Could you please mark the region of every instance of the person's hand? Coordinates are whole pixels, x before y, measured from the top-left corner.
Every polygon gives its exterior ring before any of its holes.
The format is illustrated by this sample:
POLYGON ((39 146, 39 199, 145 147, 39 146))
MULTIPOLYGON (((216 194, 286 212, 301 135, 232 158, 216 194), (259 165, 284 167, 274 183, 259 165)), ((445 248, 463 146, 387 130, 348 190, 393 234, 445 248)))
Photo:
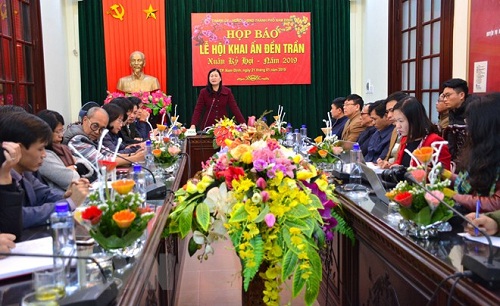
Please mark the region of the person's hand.
MULTIPOLYGON (((489 235, 493 235, 497 234, 499 225, 498 224, 495 220, 483 214, 482 214, 477 218, 475 217, 475 213, 471 213, 465 216, 475 225, 486 232, 489 235)), ((465 229, 470 235, 475 236, 475 231, 474 227, 469 224, 468 223, 465 229)))
POLYGON ((2 143, 2 147, 4 150, 0 154, 4 154, 5 160, 0 167, 0 185, 8 185, 12 183, 12 178, 10 174, 10 170, 19 162, 22 156, 21 148, 18 143, 3 141, 2 143))
POLYGON ((388 169, 392 166, 391 165, 388 161, 383 160, 379 158, 377 160, 377 166, 382 169, 388 169))
POLYGON ((80 206, 84 201, 88 195, 89 193, 90 182, 85 178, 80 178, 80 179, 73 181, 66 192, 76 206, 80 206))
MULTIPOLYGON (((15 248, 15 244, 14 241, 16 238, 16 236, 11 234, 3 233, 4 234, 0 234, 0 252, 3 253, 9 253, 12 251, 10 250, 15 248)), ((2 257, 0 257, 0 258, 4 258, 2 257)))

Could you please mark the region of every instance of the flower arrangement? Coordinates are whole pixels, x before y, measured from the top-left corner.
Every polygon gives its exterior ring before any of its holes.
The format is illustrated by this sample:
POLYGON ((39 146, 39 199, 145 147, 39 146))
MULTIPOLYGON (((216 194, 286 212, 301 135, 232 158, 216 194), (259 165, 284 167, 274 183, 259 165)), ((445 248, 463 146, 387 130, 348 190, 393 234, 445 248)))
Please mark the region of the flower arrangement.
POLYGON ((107 250, 121 249, 131 245, 142 235, 147 226, 149 221, 153 218, 154 214, 149 208, 142 208, 141 205, 144 199, 141 199, 138 193, 131 192, 135 182, 131 180, 119 180, 112 183, 112 187, 116 194, 112 194, 108 191, 107 197, 103 203, 99 190, 98 190, 88 196, 89 201, 88 206, 78 209, 75 215, 76 220, 87 228, 92 238, 102 247, 107 250))
POLYGON ((181 150, 177 144, 173 144, 167 136, 161 142, 157 141, 154 142, 154 148, 152 151, 154 158, 155 162, 163 165, 164 166, 169 166, 173 164, 177 160, 181 150))
POLYGON ((342 152, 342 148, 336 145, 338 140, 336 135, 331 135, 324 138, 324 141, 322 136, 319 136, 314 139, 316 145, 312 146, 307 152, 309 155, 309 159, 313 162, 317 164, 322 163, 327 163, 329 164, 334 163, 339 159, 338 155, 342 152))
POLYGON ((239 136, 243 130, 242 126, 235 123, 233 119, 230 119, 224 116, 221 120, 216 120, 216 124, 209 128, 207 134, 213 136, 214 140, 213 144, 214 148, 218 148, 225 145, 225 140, 234 140, 239 137, 239 136))
POLYGON ((388 198, 398 203, 400 207, 400 213, 404 219, 412 221, 419 226, 427 226, 440 221, 446 221, 453 216, 452 211, 440 203, 436 198, 443 201, 453 207, 454 203, 452 198, 454 191, 448 188, 451 184, 450 179, 441 179, 442 165, 437 160, 438 154, 433 154, 437 149, 430 147, 423 147, 415 150, 411 156, 420 163, 416 168, 413 167, 407 168, 417 182, 425 184, 434 196, 427 193, 420 187, 413 185, 406 181, 399 182, 394 189, 387 193, 388 198), (428 172, 428 163, 432 161, 433 168, 428 172))
POLYGON ((176 204, 168 219, 164 234, 169 235, 178 233, 183 238, 192 233, 188 248, 190 256, 201 251, 198 257, 201 261, 214 253, 213 243, 228 236, 232 242, 235 251, 241 260, 244 290, 247 290, 250 282, 257 275, 265 281, 265 287, 263 301, 268 305, 279 305, 279 293, 284 280, 293 277, 293 297, 306 287, 305 300, 308 305, 312 304, 317 297, 322 276, 321 260, 317 250, 324 245, 325 240, 333 237, 333 230, 347 235, 353 239, 353 233, 341 216, 341 209, 333 193, 334 186, 328 184, 326 176, 316 170, 315 166, 306 162, 303 157, 280 145, 277 140, 270 137, 271 131, 262 133, 263 139, 254 139, 255 131, 251 129, 239 132, 237 139, 232 132, 235 127, 224 120, 218 124, 227 129, 226 134, 230 137, 219 141, 223 149, 204 164, 203 169, 196 178, 190 179, 185 186, 176 192, 176 204))
POLYGON ((151 92, 139 92, 129 93, 125 94, 121 92, 111 92, 107 91, 107 95, 105 101, 104 99, 104 104, 108 104, 114 99, 120 97, 126 97, 133 96, 137 97, 141 99, 144 105, 143 107, 150 113, 154 115, 160 114, 164 114, 171 111, 171 96, 166 94, 160 90, 156 90, 151 92))
POLYGON ((156 91, 151 92, 148 97, 148 103, 143 104, 153 115, 162 114, 162 115, 171 110, 171 96, 166 94, 160 90, 156 90, 156 91))

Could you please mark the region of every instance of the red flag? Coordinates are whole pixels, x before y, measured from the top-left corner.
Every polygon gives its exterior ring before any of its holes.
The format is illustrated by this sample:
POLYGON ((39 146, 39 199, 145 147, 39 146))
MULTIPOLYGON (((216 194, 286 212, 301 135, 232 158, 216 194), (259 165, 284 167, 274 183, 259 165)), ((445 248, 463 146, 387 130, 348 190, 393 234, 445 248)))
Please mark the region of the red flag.
POLYGON ((159 79, 161 90, 166 91, 166 73, 165 16, 165 8, 164 1, 160 0, 141 1, 133 0, 103 0, 103 9, 104 31, 106 63, 108 90, 112 92, 117 90, 116 87, 119 78, 131 74, 131 69, 129 65, 129 56, 134 51, 140 51, 144 53, 146 58, 146 65, 144 69, 144 73, 155 77, 159 79))

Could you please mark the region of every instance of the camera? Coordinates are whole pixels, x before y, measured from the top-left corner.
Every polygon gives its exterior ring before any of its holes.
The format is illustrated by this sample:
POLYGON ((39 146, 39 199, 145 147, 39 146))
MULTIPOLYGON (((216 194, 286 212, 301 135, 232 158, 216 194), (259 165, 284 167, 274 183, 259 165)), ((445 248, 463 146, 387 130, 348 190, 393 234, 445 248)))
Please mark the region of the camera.
POLYGON ((395 184, 405 179, 404 176, 407 171, 405 166, 400 165, 396 165, 398 166, 393 166, 392 168, 384 170, 381 174, 381 179, 385 182, 395 184))

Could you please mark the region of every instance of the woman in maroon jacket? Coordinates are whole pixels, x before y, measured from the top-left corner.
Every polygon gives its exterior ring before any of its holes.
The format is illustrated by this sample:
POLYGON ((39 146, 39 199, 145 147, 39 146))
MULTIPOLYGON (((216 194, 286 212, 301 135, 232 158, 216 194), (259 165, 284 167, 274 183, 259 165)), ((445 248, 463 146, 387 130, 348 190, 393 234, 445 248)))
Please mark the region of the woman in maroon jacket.
POLYGON ((230 89, 222 85, 222 79, 221 72, 216 68, 214 68, 209 71, 207 79, 207 86, 201 90, 194 111, 191 122, 191 128, 199 127, 202 130, 208 126, 215 124, 216 120, 227 116, 227 111, 228 105, 237 122, 241 124, 245 123, 245 120, 238 106, 230 89), (200 123, 200 117, 202 118, 200 123))

